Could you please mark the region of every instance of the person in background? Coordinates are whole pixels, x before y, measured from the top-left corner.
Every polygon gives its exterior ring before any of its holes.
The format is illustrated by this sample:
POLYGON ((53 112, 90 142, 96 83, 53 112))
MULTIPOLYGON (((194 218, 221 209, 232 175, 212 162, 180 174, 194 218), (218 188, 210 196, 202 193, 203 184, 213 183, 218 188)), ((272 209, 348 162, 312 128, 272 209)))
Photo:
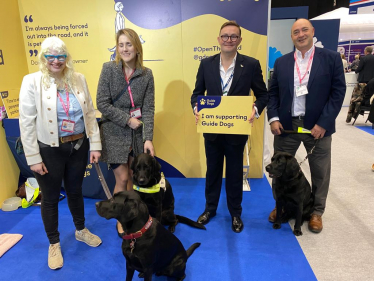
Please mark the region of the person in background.
MULTIPOLYGON (((141 43, 137 34, 134 30, 126 28, 118 31, 116 37, 116 56, 115 61, 108 62, 103 65, 98 85, 97 94, 97 108, 102 114, 102 120, 100 129, 103 147, 101 160, 109 164, 114 174, 116 182, 114 190, 114 193, 126 190, 132 190, 132 177, 129 169, 134 156, 140 153, 147 152, 154 156, 153 138, 154 116, 155 107, 154 104, 154 78, 151 70, 143 66, 143 51, 141 43)), ((124 234, 121 224, 117 222, 117 232, 121 238, 124 234)))
MULTIPOLYGON (((335 131, 335 120, 341 109, 345 95, 346 86, 342 62, 339 53, 326 49, 313 46, 314 28, 308 19, 298 19, 293 25, 291 31, 291 38, 295 46, 296 50, 277 59, 274 65, 274 72, 270 84, 269 92, 268 117, 271 131, 274 135, 274 151, 282 151, 295 155, 302 142, 307 152, 313 151, 308 158, 311 173, 312 185, 312 193, 315 199, 312 214, 308 226, 309 230, 315 233, 319 233, 323 230, 322 217, 325 210, 331 171, 331 136, 335 131), (298 131, 299 127, 310 130, 312 134, 283 134, 282 130, 298 131)), ((269 214, 269 221, 274 223, 276 216, 276 208, 269 214)))
POLYGON ((82 192, 82 184, 87 163, 88 151, 90 151, 90 163, 99 162, 101 147, 100 135, 93 105, 86 81, 83 75, 74 71, 72 58, 63 41, 56 37, 49 37, 43 41, 39 55, 39 63, 40 71, 25 76, 22 83, 19 100, 19 122, 22 142, 27 162, 35 177, 43 194, 41 204, 41 214, 47 236, 50 244, 48 254, 48 266, 52 269, 62 268, 63 264, 58 227, 58 206, 61 187, 63 180, 69 207, 75 227, 75 238, 93 247, 99 246, 102 242, 100 238, 92 233, 85 227, 84 204, 82 192))
POLYGON ((365 56, 360 58, 360 60, 359 65, 355 71, 357 73, 359 73, 358 78, 358 82, 361 83, 365 83, 367 84, 373 77, 374 79, 374 56, 372 55, 373 47, 371 46, 367 46, 364 51, 365 56))
POLYGON ((348 72, 348 63, 344 54, 341 54, 342 63, 343 63, 344 72, 348 72))
POLYGON ((349 70, 355 71, 357 68, 359 64, 360 58, 360 56, 359 55, 355 55, 355 58, 349 67, 351 69, 349 70))
MULTIPOLYGON (((237 49, 242 40, 240 26, 234 21, 230 21, 222 24, 217 40, 221 47, 221 53, 202 60, 197 73, 195 88, 191 97, 191 104, 194 111, 196 125, 200 116, 197 110, 197 97, 207 92, 207 96, 249 96, 252 89, 256 98, 249 121, 251 123, 258 117, 266 106, 268 101, 268 96, 266 87, 263 79, 261 67, 259 61, 253 58, 238 53, 237 49)), ((200 215, 197 221, 203 224, 207 224, 211 218, 215 216, 219 201, 222 182, 222 178, 224 158, 226 158, 226 184, 227 204, 232 220, 231 228, 234 232, 239 233, 243 230, 244 225, 241 219, 242 208, 243 184, 243 153, 245 144, 248 139, 248 135, 212 134, 204 134, 204 139, 207 163, 206 182, 205 191, 206 203, 204 212, 200 215)))

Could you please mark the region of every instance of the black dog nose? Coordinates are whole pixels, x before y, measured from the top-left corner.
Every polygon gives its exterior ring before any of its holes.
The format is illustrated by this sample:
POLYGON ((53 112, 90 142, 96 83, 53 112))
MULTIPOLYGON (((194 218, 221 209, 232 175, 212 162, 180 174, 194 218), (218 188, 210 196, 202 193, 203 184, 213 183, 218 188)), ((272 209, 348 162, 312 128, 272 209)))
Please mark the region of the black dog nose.
POLYGON ((145 182, 145 178, 139 178, 139 181, 138 179, 139 184, 144 184, 145 182))
POLYGON ((270 169, 270 164, 265 167, 265 168, 268 173, 270 169))

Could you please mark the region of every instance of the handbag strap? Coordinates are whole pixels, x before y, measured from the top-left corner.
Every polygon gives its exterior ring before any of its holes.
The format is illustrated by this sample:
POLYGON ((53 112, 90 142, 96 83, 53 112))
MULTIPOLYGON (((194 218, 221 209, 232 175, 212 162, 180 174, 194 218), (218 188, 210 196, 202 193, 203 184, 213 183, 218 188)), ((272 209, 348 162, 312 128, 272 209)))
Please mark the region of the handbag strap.
POLYGON ((113 106, 115 102, 118 101, 121 96, 126 92, 128 85, 126 85, 126 86, 112 101, 113 106))

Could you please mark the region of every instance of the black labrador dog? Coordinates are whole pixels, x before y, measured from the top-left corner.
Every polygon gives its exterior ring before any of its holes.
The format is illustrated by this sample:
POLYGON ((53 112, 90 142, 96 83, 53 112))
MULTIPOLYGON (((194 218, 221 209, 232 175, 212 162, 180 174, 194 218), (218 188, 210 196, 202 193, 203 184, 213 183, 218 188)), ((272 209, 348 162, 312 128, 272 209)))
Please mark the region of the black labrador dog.
POLYGON ((160 221, 162 225, 167 225, 172 233, 174 233, 177 223, 180 222, 199 229, 206 229, 205 226, 190 219, 176 214, 174 212, 174 204, 175 200, 171 186, 167 179, 163 179, 163 182, 160 183, 161 179, 161 166, 153 156, 143 153, 135 157, 131 165, 131 168, 133 172, 133 182, 136 187, 135 189, 139 194, 141 198, 147 205, 150 215, 160 221), (151 192, 159 183, 160 187, 158 192, 151 192))
POLYGON ((151 281, 153 272, 157 275, 163 275, 175 278, 177 280, 183 280, 185 276, 186 263, 189 256, 191 256, 195 249, 199 247, 201 243, 195 243, 186 251, 179 239, 163 227, 157 220, 150 217, 147 206, 136 192, 128 191, 124 191, 115 194, 113 200, 108 200, 97 202, 96 207, 97 213, 102 217, 108 219, 115 218, 121 223, 124 229, 125 233, 122 244, 122 252, 126 259, 126 281, 131 281, 133 277, 135 270, 143 274, 145 281, 151 281))
POLYGON ((272 187, 274 197, 276 201, 276 219, 273 225, 274 230, 281 228, 281 222, 287 222, 290 218, 295 218, 295 223, 293 233, 297 236, 302 235, 301 226, 304 220, 309 220, 314 202, 311 190, 311 186, 303 173, 295 157, 288 153, 284 152, 275 152, 270 164, 266 166, 266 170, 269 174, 269 177, 273 178, 272 187))

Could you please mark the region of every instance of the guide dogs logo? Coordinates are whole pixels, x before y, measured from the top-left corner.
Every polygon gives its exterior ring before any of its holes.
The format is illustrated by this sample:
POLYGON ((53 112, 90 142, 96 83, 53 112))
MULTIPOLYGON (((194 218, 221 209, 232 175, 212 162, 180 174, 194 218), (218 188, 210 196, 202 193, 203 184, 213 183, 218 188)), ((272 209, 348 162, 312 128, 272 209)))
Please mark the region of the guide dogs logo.
POLYGON ((206 100, 202 98, 200 101, 201 106, 202 105, 205 105, 206 104, 206 100))

